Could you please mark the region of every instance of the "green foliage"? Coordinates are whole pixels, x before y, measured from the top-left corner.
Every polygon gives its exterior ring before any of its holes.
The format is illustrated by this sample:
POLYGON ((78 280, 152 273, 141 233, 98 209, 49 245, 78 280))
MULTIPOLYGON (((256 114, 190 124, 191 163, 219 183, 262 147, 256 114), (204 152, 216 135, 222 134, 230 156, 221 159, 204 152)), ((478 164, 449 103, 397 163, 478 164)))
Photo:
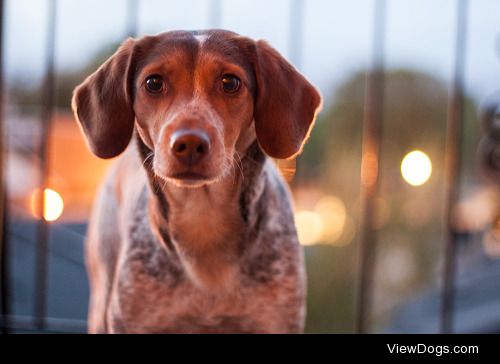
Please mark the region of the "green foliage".
MULTIPOLYGON (((385 73, 383 116, 379 194, 381 202, 376 211, 382 217, 379 227, 375 279, 374 323, 380 328, 387 323, 391 313, 400 304, 419 292, 436 284, 438 264, 442 246, 444 167, 445 138, 448 103, 448 88, 442 81, 430 75, 409 70, 392 70, 385 73), (404 182, 400 174, 401 159, 414 148, 426 151, 433 163, 433 175, 427 183, 420 187, 412 187, 404 182)), ((325 104, 329 105, 320 115, 302 155, 298 159, 295 186, 314 185, 325 194, 332 194, 343 200, 351 217, 359 224, 361 148, 365 91, 365 74, 361 71, 342 84, 325 104)), ((306 248, 309 283, 309 302, 307 328, 308 332, 352 332, 355 320, 355 290, 358 270, 357 238, 347 247, 314 246, 306 248)), ((473 179, 475 166, 474 159, 478 136, 476 106, 470 98, 466 98, 464 111, 463 154, 463 176, 468 183, 473 179)))
POLYGON ((352 265, 355 261, 356 252, 353 244, 342 249, 335 247, 318 245, 306 248, 305 255, 308 285, 306 332, 315 333, 349 333, 354 331, 355 299, 355 283, 352 277, 352 265))

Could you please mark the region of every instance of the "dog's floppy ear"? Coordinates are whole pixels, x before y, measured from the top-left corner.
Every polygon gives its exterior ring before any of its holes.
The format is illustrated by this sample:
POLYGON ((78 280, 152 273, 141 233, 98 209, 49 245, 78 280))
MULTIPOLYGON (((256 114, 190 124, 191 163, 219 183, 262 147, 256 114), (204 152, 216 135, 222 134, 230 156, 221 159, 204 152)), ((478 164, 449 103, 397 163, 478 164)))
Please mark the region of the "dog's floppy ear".
POLYGON ((75 89, 72 101, 73 111, 91 150, 97 156, 103 158, 112 158, 121 153, 127 146, 132 136, 135 117, 132 98, 134 72, 133 57, 136 40, 128 38, 119 48, 100 68, 75 89))
POLYGON ((317 113, 321 106, 321 96, 314 86, 308 82, 305 78, 274 49, 264 41, 256 41, 256 52, 255 69, 257 86, 256 91, 256 101, 254 113, 256 133, 259 143, 265 152, 273 158, 284 159, 290 158, 300 153, 313 125, 317 113))

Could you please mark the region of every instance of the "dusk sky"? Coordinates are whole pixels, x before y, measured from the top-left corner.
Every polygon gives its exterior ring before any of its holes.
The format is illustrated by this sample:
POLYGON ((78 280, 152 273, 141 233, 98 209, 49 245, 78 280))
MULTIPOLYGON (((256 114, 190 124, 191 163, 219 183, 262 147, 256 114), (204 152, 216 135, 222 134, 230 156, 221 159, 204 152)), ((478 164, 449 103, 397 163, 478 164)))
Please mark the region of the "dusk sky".
MULTIPOLYGON (((303 0, 303 33, 300 60, 292 59, 307 76, 320 87, 327 99, 336 86, 354 72, 368 66, 371 51, 373 12, 374 0, 303 0)), ((431 73, 449 83, 452 72, 455 36, 456 0, 387 0, 386 56, 386 68, 407 67, 431 73)), ((126 31, 126 0, 59 0, 58 12, 56 68, 65 70, 77 68, 90 61, 103 46, 123 39, 126 31)), ((500 56, 499 47, 500 23, 497 18, 500 13, 500 0, 470 0, 468 18, 466 73, 466 89, 479 101, 500 88, 500 56)), ((38 80, 43 72, 47 13, 47 0, 7 0, 6 47, 5 57, 8 80, 21 77, 38 80)), ((286 56, 291 57, 290 0, 221 0, 220 26, 254 38, 266 39, 286 56)), ((200 29, 212 27, 210 12, 211 0, 139 0, 139 35, 156 33, 176 29, 200 29)))

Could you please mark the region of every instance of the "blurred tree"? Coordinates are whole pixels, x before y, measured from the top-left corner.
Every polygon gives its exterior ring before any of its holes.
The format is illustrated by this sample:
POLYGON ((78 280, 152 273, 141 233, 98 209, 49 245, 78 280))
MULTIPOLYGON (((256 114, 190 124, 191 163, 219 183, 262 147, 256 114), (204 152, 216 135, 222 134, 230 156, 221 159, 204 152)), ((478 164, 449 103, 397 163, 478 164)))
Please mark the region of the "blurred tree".
MULTIPOLYGON (((403 153, 416 148, 425 149, 437 158, 433 162, 442 168, 448 96, 446 84, 434 76, 410 70, 392 70, 385 73, 385 85, 383 126, 382 157, 384 164, 394 166, 399 174, 399 163, 394 163, 403 153)), ((320 115, 304 151, 298 160, 298 165, 296 183, 303 183, 309 180, 321 180, 326 188, 339 185, 346 186, 346 180, 351 182, 359 177, 359 173, 355 171, 355 175, 346 175, 340 172, 345 164, 349 170, 360 166, 362 125, 365 87, 365 74, 361 72, 354 75, 338 88, 330 98, 326 97, 325 104, 329 106, 320 115), (348 162, 353 159, 356 161, 354 165, 348 162), (335 173, 334 179, 330 173, 335 173)), ((464 174, 468 176, 475 165, 473 160, 479 137, 475 103, 470 97, 466 97, 465 104, 463 143, 464 174)), ((382 168, 382 173, 388 172, 382 168)))
MULTIPOLYGON (((442 248, 443 184, 444 153, 448 96, 448 91, 444 82, 430 75, 409 70, 391 70, 386 72, 383 117, 383 135, 381 148, 380 185, 376 223, 379 227, 379 241, 375 282, 375 312, 378 324, 383 325, 388 314, 399 303, 421 289, 428 288, 437 283, 438 263, 442 248), (431 179, 421 187, 410 186, 401 178, 400 167, 402 158, 413 149, 425 150, 433 162, 433 173, 431 179)), ((310 139, 297 163, 297 174, 292 187, 315 185, 324 194, 332 194, 343 200, 351 217, 357 221, 359 213, 359 185, 363 112, 365 88, 365 74, 361 72, 354 75, 338 88, 331 98, 325 100, 328 107, 320 115, 310 139)), ((352 332, 354 325, 355 289, 358 270, 356 241, 342 248, 323 245, 308 247, 306 257, 309 275, 309 294, 308 331, 352 332)), ((476 106, 470 98, 466 98, 465 119, 463 138, 463 175, 465 183, 473 183, 475 150, 478 140, 478 127, 476 119, 476 106)))

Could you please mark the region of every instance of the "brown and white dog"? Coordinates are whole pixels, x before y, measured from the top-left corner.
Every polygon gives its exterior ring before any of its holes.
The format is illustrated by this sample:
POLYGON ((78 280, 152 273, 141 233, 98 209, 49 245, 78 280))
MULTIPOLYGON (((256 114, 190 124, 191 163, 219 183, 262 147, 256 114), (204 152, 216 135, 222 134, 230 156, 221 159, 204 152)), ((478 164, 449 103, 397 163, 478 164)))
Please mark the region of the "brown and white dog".
POLYGON ((186 333, 190 332, 297 333, 303 330, 305 315, 305 275, 302 251, 298 243, 288 191, 271 158, 289 158, 299 153, 311 129, 322 100, 316 89, 275 50, 263 41, 255 41, 226 30, 191 31, 177 31, 125 41, 114 55, 74 90, 73 109, 92 153, 102 158, 111 158, 123 153, 113 166, 98 195, 89 225, 86 258, 91 290, 88 324, 91 333, 186 333))

